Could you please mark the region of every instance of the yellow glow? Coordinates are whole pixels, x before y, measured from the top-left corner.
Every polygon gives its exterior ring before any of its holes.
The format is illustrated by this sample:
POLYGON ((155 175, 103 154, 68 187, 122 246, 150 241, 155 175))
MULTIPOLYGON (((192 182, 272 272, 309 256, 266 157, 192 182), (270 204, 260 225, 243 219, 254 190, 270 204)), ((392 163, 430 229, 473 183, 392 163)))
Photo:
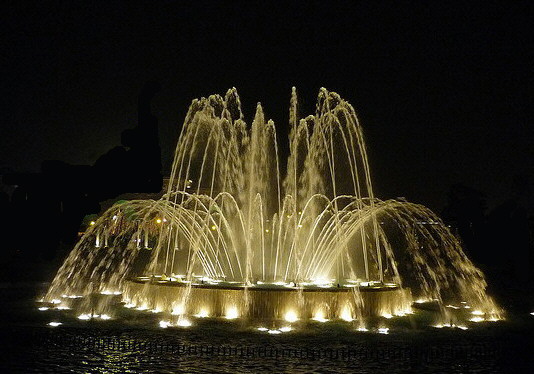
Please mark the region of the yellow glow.
POLYGON ((162 222, 162 221, 159 217, 157 220, 156 218, 156 223, 159 224, 163 223, 162 222))
POLYGON ((91 226, 95 225, 96 222, 95 221, 91 221, 90 224, 91 226))
POLYGON ((367 332, 368 330, 366 327, 362 326, 363 327, 359 327, 358 326, 357 331, 363 332, 367 332))
POLYGON ((263 332, 268 331, 268 329, 264 327, 259 327, 256 329, 263 332))
POLYGON ((387 318, 385 319, 389 319, 393 318, 393 315, 389 313, 385 313, 381 315, 383 316, 381 317, 387 318))
POLYGON ((289 326, 283 326, 285 327, 281 327, 279 330, 282 332, 288 332, 292 331, 292 328, 289 326))
POLYGON ((312 319, 319 322, 323 323, 328 321, 328 319, 326 319, 323 311, 322 310, 318 310, 320 311, 317 311, 312 319))
POLYGON ((200 318, 205 318, 209 317, 209 313, 207 309, 201 309, 199 313, 195 316, 197 317, 200 318))
POLYGON ((190 327, 192 324, 189 320, 184 318, 180 318, 177 322, 176 325, 180 327, 190 327))
POLYGON ((341 312, 340 318, 345 321, 349 322, 353 321, 353 320, 350 308, 349 306, 345 306, 341 312))
POLYGON ((54 299, 50 302, 53 304, 60 304, 61 302, 62 301, 58 299, 54 299))
POLYGON ((285 313, 284 319, 288 322, 292 323, 298 321, 298 316, 295 311, 291 310, 285 313))
POLYGON ((81 320, 87 320, 91 319, 91 315, 87 314, 82 314, 77 317, 77 318, 81 320))
POLYGON ((265 229, 265 232, 268 233, 269 233, 270 230, 269 229, 265 229))
POLYGON ((472 315, 476 315, 480 316, 485 314, 485 313, 479 310, 475 310, 471 312, 472 315))
POLYGON ((271 334, 278 334, 282 333, 280 331, 275 329, 268 330, 268 333, 271 334))
POLYGON ((235 319, 239 317, 238 309, 234 306, 232 306, 227 309, 225 317, 227 319, 235 319))
POLYGON ((211 228, 212 231, 215 231, 216 230, 216 226, 214 225, 212 225, 211 228))
POLYGON ((415 303, 421 304, 419 303, 425 303, 430 301, 429 299, 421 298, 416 300, 415 299, 415 303))
POLYGON ((183 304, 177 304, 172 310, 171 314, 174 315, 181 315, 185 312, 183 304))
POLYGON ((389 334, 389 328, 385 327, 381 327, 383 328, 378 328, 378 332, 381 334, 389 334))
POLYGON ((469 321, 474 322, 480 322, 484 321, 484 318, 480 317, 476 316, 478 317, 473 317, 470 319, 469 320, 469 321))

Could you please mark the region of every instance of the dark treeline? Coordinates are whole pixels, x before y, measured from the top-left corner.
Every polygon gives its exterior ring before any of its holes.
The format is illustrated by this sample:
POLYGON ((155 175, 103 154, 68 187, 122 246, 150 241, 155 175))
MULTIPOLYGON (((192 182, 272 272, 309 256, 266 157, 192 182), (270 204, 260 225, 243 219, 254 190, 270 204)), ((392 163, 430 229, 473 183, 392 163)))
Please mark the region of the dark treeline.
POLYGON ((522 176, 516 176, 511 182, 511 188, 509 196, 499 205, 492 209, 487 208, 485 193, 464 185, 458 184, 451 187, 448 196, 448 203, 442 212, 442 217, 452 228, 455 233, 462 241, 467 255, 488 275, 490 287, 495 288, 497 292, 510 289, 523 290, 530 288, 533 280, 532 271, 532 259, 534 251, 534 217, 532 213, 532 193, 528 179, 522 176))
POLYGON ((2 179, 4 189, 10 189, 10 195, 4 190, 0 191, 1 248, 3 257, 8 259, 17 258, 39 260, 52 260, 61 245, 72 246, 76 241, 82 220, 86 215, 98 213, 101 209, 100 203, 126 193, 143 193, 160 192, 162 187, 161 156, 158 133, 158 119, 151 113, 151 101, 159 90, 159 84, 150 81, 142 88, 138 101, 138 123, 135 128, 124 130, 121 135, 121 145, 115 147, 99 157, 94 165, 73 165, 60 161, 43 161, 40 173, 25 173, 3 172, 2 179))

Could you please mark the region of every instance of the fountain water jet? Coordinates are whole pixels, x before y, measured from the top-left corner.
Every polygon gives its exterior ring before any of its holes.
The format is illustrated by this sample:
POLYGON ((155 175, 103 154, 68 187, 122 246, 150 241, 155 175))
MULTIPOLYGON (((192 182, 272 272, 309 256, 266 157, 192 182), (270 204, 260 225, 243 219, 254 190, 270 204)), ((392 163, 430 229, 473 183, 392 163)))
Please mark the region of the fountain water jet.
MULTIPOLYGON (((129 306, 176 315, 174 325, 189 326, 188 316, 286 320, 290 322, 313 319, 320 321, 339 319, 356 322, 364 330, 363 317, 370 315, 394 316, 411 312, 412 294, 438 303, 463 301, 492 318, 501 318, 502 312, 485 292, 486 283, 483 275, 465 255, 458 240, 432 211, 421 205, 395 200, 381 201, 374 196, 363 132, 353 107, 335 93, 320 89, 315 114, 299 120, 296 89, 291 90, 289 152, 285 177, 280 172, 275 123, 266 120, 260 103, 250 127, 245 123, 238 94, 234 87, 224 97, 215 95, 193 101, 186 116, 175 153, 168 190, 160 200, 135 200, 113 206, 91 225, 59 270, 44 299, 60 299, 65 306, 73 306, 74 300, 60 295, 84 295, 83 302, 77 302, 77 308, 100 314, 109 313, 109 297, 88 297, 97 293, 112 295, 122 293, 122 300, 129 306)), ((163 321, 166 327, 174 323, 163 321)))

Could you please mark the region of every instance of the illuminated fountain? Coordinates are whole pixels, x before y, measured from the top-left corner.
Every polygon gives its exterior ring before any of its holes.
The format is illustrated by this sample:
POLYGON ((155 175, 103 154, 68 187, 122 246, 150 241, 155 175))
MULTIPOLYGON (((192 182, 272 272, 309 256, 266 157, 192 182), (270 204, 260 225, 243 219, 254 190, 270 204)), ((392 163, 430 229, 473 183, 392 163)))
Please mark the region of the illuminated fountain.
MULTIPOLYGON (((113 206, 91 225, 58 272, 43 301, 66 307, 74 306, 86 320, 112 315, 110 300, 120 297, 126 307, 165 315, 159 326, 189 326, 195 318, 216 318, 297 322, 338 320, 353 321, 362 332, 365 318, 402 316, 412 311, 412 294, 417 297, 416 305, 436 304, 447 322, 456 307, 481 312, 473 318, 500 319, 502 312, 485 293, 486 283, 483 275, 465 255, 458 241, 438 217, 424 206, 397 200, 382 201, 374 197, 363 133, 353 107, 334 93, 320 89, 315 115, 298 119, 296 90, 293 89, 290 105, 290 152, 284 176, 280 171, 276 131, 273 121, 266 121, 259 103, 251 127, 244 122, 239 97, 235 89, 230 89, 224 98, 218 95, 192 101, 176 149, 168 190, 162 199, 130 201, 113 206)), ((292 329, 286 326, 279 330, 263 328, 270 333, 278 333, 292 329)))

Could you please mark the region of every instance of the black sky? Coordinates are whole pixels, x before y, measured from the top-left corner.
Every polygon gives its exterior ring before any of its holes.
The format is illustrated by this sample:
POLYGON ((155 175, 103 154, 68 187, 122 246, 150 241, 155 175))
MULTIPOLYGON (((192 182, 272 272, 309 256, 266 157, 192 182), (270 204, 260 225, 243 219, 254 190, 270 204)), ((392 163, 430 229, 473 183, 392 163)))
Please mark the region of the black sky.
POLYGON ((192 99, 237 87, 243 101, 246 116, 251 120, 257 100, 263 103, 269 117, 274 119, 281 133, 285 131, 291 85, 297 86, 305 114, 313 112, 318 89, 322 86, 339 93, 354 105, 363 123, 377 195, 383 198, 400 196, 441 209, 449 186, 459 182, 485 191, 491 204, 498 204, 508 196, 513 175, 527 175, 534 184, 534 140, 531 115, 532 7, 528 2, 337 2, 331 1, 213 2, 88 2, 13 2, 2 11, 2 124, 0 132, 0 164, 21 171, 37 171, 44 159, 57 159, 76 164, 93 163, 97 157, 119 143, 121 130, 136 124, 136 95, 145 81, 156 78, 164 88, 153 104, 159 120, 164 165, 168 170, 182 120, 192 99))

